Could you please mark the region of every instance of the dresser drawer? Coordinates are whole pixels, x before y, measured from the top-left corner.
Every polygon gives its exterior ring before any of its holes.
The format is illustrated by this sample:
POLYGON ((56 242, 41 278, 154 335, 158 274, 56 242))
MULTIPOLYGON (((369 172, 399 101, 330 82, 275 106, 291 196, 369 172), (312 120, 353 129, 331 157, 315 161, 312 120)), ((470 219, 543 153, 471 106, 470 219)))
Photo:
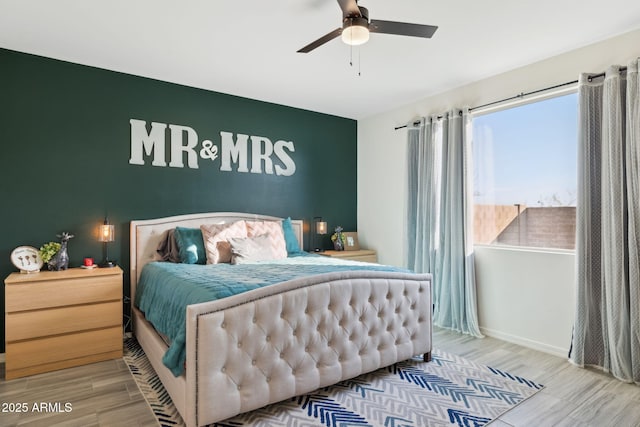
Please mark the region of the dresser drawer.
POLYGON ((47 337, 25 341, 11 342, 6 343, 6 360, 7 372, 40 365, 73 360, 87 356, 116 352, 122 353, 122 330, 119 325, 108 329, 95 330, 66 335, 47 337))
POLYGON ((10 313, 6 314, 6 341, 10 342, 14 341, 75 332, 121 325, 122 315, 122 304, 119 300, 111 302, 76 306, 10 313))
POLYGON ((58 307, 122 299, 122 280, 121 275, 112 275, 94 277, 89 280, 76 278, 63 279, 44 282, 32 282, 5 286, 6 298, 5 312, 25 311, 53 307, 58 307))
POLYGON ((377 263, 377 257, 374 253, 373 255, 355 256, 347 258, 345 259, 348 259, 356 261, 373 263, 377 263))

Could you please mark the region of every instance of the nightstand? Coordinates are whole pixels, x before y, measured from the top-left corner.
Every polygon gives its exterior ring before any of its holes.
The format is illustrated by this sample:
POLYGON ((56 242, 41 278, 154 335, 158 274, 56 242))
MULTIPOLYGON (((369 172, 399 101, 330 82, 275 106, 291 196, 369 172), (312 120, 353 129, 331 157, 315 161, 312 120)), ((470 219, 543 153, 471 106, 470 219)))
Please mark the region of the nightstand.
POLYGON ((30 274, 11 273, 5 280, 5 337, 6 341, 5 366, 5 379, 9 379, 122 357, 123 352, 122 301, 123 272, 119 267, 90 269, 74 268, 62 271, 46 271, 30 274))
POLYGON ((377 263, 377 255, 376 251, 372 250, 368 250, 360 249, 362 250, 347 251, 343 251, 327 250, 318 254, 330 257, 349 260, 361 261, 366 262, 377 263))

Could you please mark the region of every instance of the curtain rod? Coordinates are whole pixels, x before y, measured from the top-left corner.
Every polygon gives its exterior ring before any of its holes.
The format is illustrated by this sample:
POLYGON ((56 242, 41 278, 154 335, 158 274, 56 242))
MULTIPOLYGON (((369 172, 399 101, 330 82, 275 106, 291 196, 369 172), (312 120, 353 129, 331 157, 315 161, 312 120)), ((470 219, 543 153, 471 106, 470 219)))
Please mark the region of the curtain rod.
MULTIPOLYGON (((470 111, 490 106, 517 99, 547 91, 578 83, 578 80, 571 81, 544 88, 524 93, 523 92, 514 96, 495 101, 477 106, 469 108, 469 112, 470 111)), ((601 77, 605 76, 605 72, 604 72, 588 76, 588 81, 601 77)), ((407 127, 409 125, 404 125, 393 128, 397 130, 407 127)), ((627 67, 620 67, 620 72, 623 72, 627 70, 627 67)), ((419 124, 419 120, 413 123, 414 125, 419 124)), ((437 116, 438 119, 442 118, 442 116, 437 116)))

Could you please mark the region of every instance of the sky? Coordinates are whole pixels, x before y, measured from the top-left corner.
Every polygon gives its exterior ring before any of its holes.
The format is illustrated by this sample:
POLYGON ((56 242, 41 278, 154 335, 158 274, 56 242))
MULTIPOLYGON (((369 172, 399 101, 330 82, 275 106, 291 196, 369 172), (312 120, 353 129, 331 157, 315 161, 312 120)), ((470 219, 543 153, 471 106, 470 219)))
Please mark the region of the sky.
POLYGON ((577 189, 577 93, 565 95, 495 112, 473 117, 474 198, 475 204, 488 204, 509 205, 520 204, 532 207, 539 206, 575 206, 577 189))

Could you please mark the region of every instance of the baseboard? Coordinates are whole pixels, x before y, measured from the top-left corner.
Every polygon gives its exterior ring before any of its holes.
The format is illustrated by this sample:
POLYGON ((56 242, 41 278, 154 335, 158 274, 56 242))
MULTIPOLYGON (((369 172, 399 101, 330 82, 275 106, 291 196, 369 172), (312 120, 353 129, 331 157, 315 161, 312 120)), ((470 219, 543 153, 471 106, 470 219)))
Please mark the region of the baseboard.
POLYGON ((5 363, 5 353, 0 353, 0 363, 5 363))
POLYGON ((567 359, 569 349, 560 347, 553 346, 543 343, 528 339, 483 327, 479 327, 482 334, 508 342, 532 349, 563 358, 567 359))

